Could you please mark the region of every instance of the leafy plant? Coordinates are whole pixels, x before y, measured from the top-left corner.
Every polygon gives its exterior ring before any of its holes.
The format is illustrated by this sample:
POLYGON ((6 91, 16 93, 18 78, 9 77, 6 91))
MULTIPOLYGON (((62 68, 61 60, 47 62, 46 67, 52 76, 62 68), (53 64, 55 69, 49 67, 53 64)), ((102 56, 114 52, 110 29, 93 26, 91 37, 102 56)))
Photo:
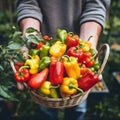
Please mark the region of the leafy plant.
POLYGON ((10 58, 11 56, 14 61, 20 60, 24 60, 22 52, 20 54, 20 51, 22 47, 26 42, 28 48, 29 47, 34 43, 35 44, 40 42, 38 41, 43 41, 43 40, 40 34, 35 30, 36 29, 30 28, 26 30, 26 34, 29 33, 29 35, 22 35, 22 32, 21 32, 14 27, 11 29, 11 33, 9 37, 9 42, 4 45, 0 45, 0 62, 1 60, 0 67, 0 77, 1 75, 0 84, 0 96, 1 96, 6 99, 13 100, 17 100, 12 92, 11 93, 9 88, 16 87, 16 83, 14 79, 12 70, 10 64, 10 58), (35 32, 36 32, 35 34, 31 34, 35 32))

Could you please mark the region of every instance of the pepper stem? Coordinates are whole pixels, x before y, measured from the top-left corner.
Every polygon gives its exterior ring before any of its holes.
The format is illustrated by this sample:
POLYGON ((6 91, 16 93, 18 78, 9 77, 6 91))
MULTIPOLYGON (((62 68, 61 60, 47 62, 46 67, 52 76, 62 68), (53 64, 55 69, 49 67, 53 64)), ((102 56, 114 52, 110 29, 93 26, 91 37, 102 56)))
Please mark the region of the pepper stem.
POLYGON ((32 56, 28 54, 27 56, 31 58, 32 60, 32 56))
POLYGON ((21 66, 19 69, 20 72, 23 68, 29 68, 29 66, 21 66))
POLYGON ((71 60, 69 56, 68 55, 64 55, 60 58, 62 59, 66 57, 68 60, 69 63, 71 60))
POLYGON ((96 54, 93 54, 95 55, 91 57, 90 60, 93 60, 96 56, 96 54))
POLYGON ((68 34, 72 34, 73 37, 74 33, 72 32, 68 32, 68 34))
POLYGON ((69 88, 74 88, 78 90, 79 92, 83 93, 85 92, 81 89, 77 87, 71 83, 69 84, 69 88))

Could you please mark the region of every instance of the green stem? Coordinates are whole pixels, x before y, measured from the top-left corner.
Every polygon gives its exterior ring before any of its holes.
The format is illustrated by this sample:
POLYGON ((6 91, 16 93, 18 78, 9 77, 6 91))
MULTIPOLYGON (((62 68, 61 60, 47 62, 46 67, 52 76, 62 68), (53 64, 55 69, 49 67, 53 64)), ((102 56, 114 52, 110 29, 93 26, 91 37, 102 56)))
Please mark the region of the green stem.
POLYGON ((20 72, 23 68, 29 68, 29 66, 21 66, 19 69, 20 72))
POLYGON ((67 55, 64 55, 60 58, 62 59, 66 57, 68 60, 68 62, 71 62, 71 58, 67 55))
POLYGON ((96 54, 89 59, 92 60, 96 57, 96 56, 96 54))
POLYGON ((78 90, 79 92, 83 93, 85 92, 81 89, 77 87, 71 83, 69 84, 69 88, 74 88, 78 90))
POLYGON ((72 34, 73 37, 74 33, 72 32, 68 32, 68 34, 72 34))
POLYGON ((32 56, 28 54, 27 56, 31 58, 32 60, 32 56))
POLYGON ((55 89, 59 87, 61 85, 56 85, 58 86, 50 86, 50 89, 54 89, 53 88, 55 89))

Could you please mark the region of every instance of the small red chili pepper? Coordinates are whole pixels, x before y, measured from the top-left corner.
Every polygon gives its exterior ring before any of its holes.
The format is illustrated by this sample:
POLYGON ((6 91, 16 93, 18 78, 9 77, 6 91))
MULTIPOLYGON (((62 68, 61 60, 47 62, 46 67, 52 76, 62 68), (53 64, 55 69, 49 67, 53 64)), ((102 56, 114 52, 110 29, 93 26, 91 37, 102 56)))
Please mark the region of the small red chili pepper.
POLYGON ((54 61, 56 62, 52 62, 50 65, 50 81, 52 85, 57 85, 62 83, 64 74, 64 67, 63 63, 59 61, 54 61))
POLYGON ((70 32, 70 34, 69 32, 66 39, 66 43, 68 47, 70 47, 77 46, 79 43, 79 39, 80 39, 78 35, 74 35, 74 34, 70 32))
POLYGON ((23 68, 18 71, 14 73, 15 79, 19 82, 25 82, 29 80, 30 78, 30 74, 28 69, 24 68, 23 68))
POLYGON ((77 47, 70 47, 67 51, 67 55, 70 56, 72 56, 78 58, 78 62, 81 63, 82 62, 84 57, 84 53, 82 49, 77 47))
POLYGON ((83 91, 87 91, 88 90, 95 85, 98 81, 99 80, 97 75, 93 72, 91 71, 89 71, 83 75, 78 81, 78 85, 80 89, 81 88, 83 91))

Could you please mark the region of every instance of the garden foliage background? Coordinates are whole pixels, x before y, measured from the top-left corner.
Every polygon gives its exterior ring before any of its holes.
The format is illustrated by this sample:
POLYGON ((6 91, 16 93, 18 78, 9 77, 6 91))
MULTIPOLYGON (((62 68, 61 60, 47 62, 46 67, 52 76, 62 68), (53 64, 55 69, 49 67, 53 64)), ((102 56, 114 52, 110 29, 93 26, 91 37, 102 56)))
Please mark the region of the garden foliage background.
MULTIPOLYGON (((29 95, 29 91, 26 90, 21 92, 17 90, 16 85, 16 83, 13 77, 13 73, 9 64, 8 57, 6 54, 6 50, 4 48, 10 40, 13 32, 13 26, 17 27, 18 28, 16 21, 16 19, 15 0, 0 0, 0 118, 4 118, 4 120, 10 119, 13 120, 13 118, 19 119, 19 118, 23 120, 24 119, 28 118, 32 120, 33 120, 37 119, 39 112, 39 106, 34 103, 29 95)), ((116 71, 120 71, 120 52, 115 50, 116 49, 111 49, 110 54, 110 56, 107 64, 104 70, 103 75, 104 80, 110 92, 106 93, 102 93, 90 94, 88 98, 88 107, 87 112, 85 118, 85 120, 116 120, 120 120, 120 85, 117 81, 112 74, 112 73, 116 71)), ((120 11, 120 1, 116 0, 111 0, 111 5, 106 22, 106 27, 101 36, 99 45, 106 42, 111 46, 115 43, 120 44, 120 11)), ((63 115, 63 110, 60 110, 59 117, 60 120, 62 119, 63 115)))

